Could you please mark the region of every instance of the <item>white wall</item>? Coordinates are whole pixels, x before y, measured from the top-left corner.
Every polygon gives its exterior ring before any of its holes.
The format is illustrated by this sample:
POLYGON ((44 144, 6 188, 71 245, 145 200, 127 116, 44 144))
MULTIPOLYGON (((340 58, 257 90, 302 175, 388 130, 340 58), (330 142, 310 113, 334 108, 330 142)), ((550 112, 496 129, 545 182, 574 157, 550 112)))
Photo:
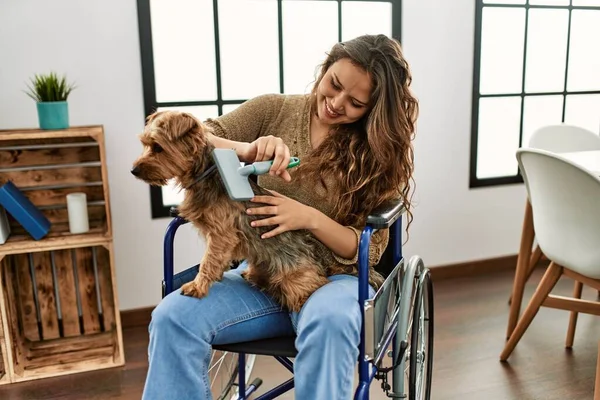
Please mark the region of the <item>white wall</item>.
POLYGON ((405 248, 405 256, 420 254, 427 264, 434 266, 472 260, 489 258, 518 253, 521 225, 526 197, 524 185, 512 185, 500 187, 469 189, 469 176, 471 112, 475 2, 471 0, 403 0, 403 41, 407 58, 414 75, 414 90, 420 101, 420 115, 415 146, 416 207, 414 224, 410 231, 411 237, 405 248))
MULTIPOLYGON (((73 0, 38 1, 0 1, 0 129, 30 127, 37 127, 35 104, 22 91, 30 75, 54 69, 77 81, 78 87, 69 98, 71 125, 103 124, 105 128, 120 305, 121 310, 155 305, 160 299, 160 282, 162 274, 162 239, 168 220, 151 220, 149 189, 130 175, 130 166, 140 149, 136 136, 142 130, 144 117, 136 1, 108 0, 89 2, 73 0)), ((468 190, 474 1, 468 0, 404 0, 404 42, 407 56, 414 73, 414 89, 422 104, 416 143, 416 175, 417 185, 415 219, 411 229, 411 238, 405 249, 405 255, 419 254, 432 266, 517 253, 524 198, 523 186, 468 190)), ((178 236, 176 263, 181 266, 198 262, 203 250, 202 243, 192 229, 184 227, 178 236)))

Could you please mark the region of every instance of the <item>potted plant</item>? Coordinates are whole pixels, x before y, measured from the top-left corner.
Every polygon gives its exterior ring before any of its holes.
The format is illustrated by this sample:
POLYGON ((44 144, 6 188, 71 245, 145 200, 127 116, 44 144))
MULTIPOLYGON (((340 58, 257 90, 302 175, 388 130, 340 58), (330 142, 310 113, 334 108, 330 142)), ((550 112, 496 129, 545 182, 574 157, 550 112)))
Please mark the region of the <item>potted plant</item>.
POLYGON ((39 124, 41 129, 64 129, 69 127, 69 119, 67 98, 75 86, 67 83, 66 78, 57 76, 53 71, 48 74, 36 75, 31 80, 31 85, 28 85, 28 89, 25 93, 30 97, 36 101, 39 124))

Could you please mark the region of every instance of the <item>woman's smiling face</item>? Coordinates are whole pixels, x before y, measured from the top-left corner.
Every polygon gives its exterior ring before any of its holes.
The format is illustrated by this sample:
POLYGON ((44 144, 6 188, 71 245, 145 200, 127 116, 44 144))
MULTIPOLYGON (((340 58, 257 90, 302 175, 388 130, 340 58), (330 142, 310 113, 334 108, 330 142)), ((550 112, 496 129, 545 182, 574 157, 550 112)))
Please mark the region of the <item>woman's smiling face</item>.
POLYGON ((371 78, 367 72, 361 68, 355 65, 346 57, 335 62, 327 71, 320 82, 317 91, 317 116, 321 122, 328 125, 352 123, 362 118, 369 111, 372 86, 371 78))

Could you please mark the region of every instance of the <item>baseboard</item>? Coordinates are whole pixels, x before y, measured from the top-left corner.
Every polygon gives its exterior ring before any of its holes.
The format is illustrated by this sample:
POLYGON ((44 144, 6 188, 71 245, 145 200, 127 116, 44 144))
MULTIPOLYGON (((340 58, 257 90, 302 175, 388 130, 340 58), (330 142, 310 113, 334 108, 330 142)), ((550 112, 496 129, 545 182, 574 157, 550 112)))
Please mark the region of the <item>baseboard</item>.
POLYGON ((121 311, 121 324, 124 329, 129 328, 133 328, 142 326, 146 326, 150 323, 152 310, 154 309, 154 306, 150 307, 146 307, 121 311))
MULTIPOLYGON (((434 281, 467 277, 471 276, 484 275, 513 269, 516 267, 517 255, 511 255, 494 258, 478 260, 447 265, 441 266, 434 266, 430 268, 432 279, 434 281)), ((146 307, 135 309, 121 311, 121 319, 123 328, 131 328, 149 325, 151 318, 151 313, 154 307, 146 307)), ((547 260, 542 259, 539 264, 547 264, 547 260)))
POLYGON ((485 259, 471 261, 452 264, 439 266, 434 266, 430 268, 432 280, 435 281, 450 279, 467 277, 477 275, 483 275, 513 269, 515 269, 517 260, 517 255, 509 255, 500 257, 485 259))

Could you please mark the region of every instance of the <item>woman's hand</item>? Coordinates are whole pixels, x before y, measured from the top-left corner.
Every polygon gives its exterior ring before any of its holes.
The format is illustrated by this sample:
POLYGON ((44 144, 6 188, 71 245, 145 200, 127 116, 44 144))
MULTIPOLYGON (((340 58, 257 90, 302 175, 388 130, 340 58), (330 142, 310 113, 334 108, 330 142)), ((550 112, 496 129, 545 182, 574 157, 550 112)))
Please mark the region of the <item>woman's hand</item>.
POLYGON ((254 207, 247 210, 247 213, 251 215, 269 215, 271 216, 251 222, 251 226, 256 227, 277 225, 276 228, 262 235, 261 238, 266 239, 288 231, 303 229, 314 229, 315 220, 314 213, 316 210, 297 201, 282 195, 272 190, 273 196, 255 196, 251 201, 257 203, 268 204, 265 206, 254 207))
POLYGON ((242 154, 242 160, 246 162, 273 160, 273 162, 269 174, 279 176, 287 182, 291 182, 291 177, 286 168, 290 162, 291 157, 289 149, 282 139, 274 136, 266 136, 264 137, 260 137, 247 145, 242 154))

